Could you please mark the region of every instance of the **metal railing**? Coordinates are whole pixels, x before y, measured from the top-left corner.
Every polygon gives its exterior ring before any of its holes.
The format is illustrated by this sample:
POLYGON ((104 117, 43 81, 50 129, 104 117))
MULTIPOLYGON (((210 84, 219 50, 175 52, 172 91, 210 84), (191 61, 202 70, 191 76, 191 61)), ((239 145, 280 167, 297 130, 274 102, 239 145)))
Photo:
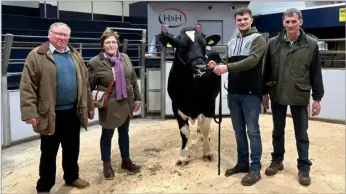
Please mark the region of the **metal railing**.
POLYGON ((11 141, 11 128, 10 113, 10 109, 9 96, 7 88, 7 76, 8 78, 7 70, 11 53, 11 49, 13 41, 13 35, 9 34, 5 36, 5 40, 2 58, 1 89, 1 112, 2 110, 1 115, 2 116, 1 120, 1 124, 3 135, 3 139, 4 145, 9 145, 11 141))

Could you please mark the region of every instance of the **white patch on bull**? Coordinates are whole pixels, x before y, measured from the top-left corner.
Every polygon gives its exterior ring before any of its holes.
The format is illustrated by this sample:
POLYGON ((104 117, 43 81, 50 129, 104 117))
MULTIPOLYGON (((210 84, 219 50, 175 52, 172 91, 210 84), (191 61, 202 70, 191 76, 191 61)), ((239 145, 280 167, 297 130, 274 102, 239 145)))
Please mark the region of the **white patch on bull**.
POLYGON ((180 130, 186 137, 188 140, 190 133, 190 129, 189 125, 184 125, 180 130))
POLYGON ((211 48, 210 46, 206 46, 206 50, 209 50, 210 52, 211 48))
POLYGON ((187 120, 189 117, 183 113, 179 110, 178 111, 179 116, 180 115, 183 120, 187 120))
POLYGON ((189 118, 190 124, 193 125, 196 123, 197 118, 195 119, 193 119, 189 118))
POLYGON ((181 151, 180 158, 179 156, 179 161, 184 162, 188 161, 189 157, 189 148, 190 140, 189 142, 190 132, 190 127, 187 125, 185 125, 180 129, 183 134, 184 134, 187 139, 186 145, 185 146, 181 151))
POLYGON ((203 144, 203 156, 212 156, 212 154, 210 142, 209 140, 210 136, 210 127, 212 119, 212 118, 205 117, 204 115, 200 115, 198 118, 198 126, 197 126, 200 130, 202 134, 203 144))
POLYGON ((186 33, 188 37, 192 40, 193 43, 195 39, 195 31, 187 31, 184 33, 186 33))

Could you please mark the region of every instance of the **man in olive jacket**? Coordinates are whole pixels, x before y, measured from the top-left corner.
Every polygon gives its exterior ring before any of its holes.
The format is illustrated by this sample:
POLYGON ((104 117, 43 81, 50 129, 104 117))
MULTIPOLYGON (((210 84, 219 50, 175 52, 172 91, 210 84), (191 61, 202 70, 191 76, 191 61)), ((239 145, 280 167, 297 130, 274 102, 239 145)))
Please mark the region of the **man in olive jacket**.
POLYGON ((278 171, 283 169, 283 163, 285 150, 284 147, 284 133, 287 107, 289 104, 294 124, 296 143, 299 159, 298 157, 299 182, 303 185, 310 185, 311 180, 309 175, 311 163, 309 159, 309 140, 307 131, 308 127, 308 108, 311 88, 313 101, 312 106, 312 116, 318 115, 321 109, 320 102, 324 94, 324 90, 318 46, 316 40, 305 34, 300 27, 303 23, 301 11, 295 9, 288 9, 283 16, 283 24, 285 28, 279 35, 272 38, 269 40, 264 71, 264 95, 262 100, 265 108, 269 108, 269 93, 274 124, 273 135, 273 145, 272 162, 269 167, 265 170, 265 174, 269 176, 276 174, 278 171))
POLYGON ((41 135, 41 153, 39 171, 40 178, 37 183, 36 189, 38 193, 48 193, 55 184, 56 168, 56 158, 60 143, 63 149, 62 156, 62 165, 64 172, 64 179, 67 184, 79 188, 85 188, 90 184, 79 177, 79 170, 78 161, 80 141, 80 130, 81 126, 87 130, 88 118, 92 119, 94 115, 94 111, 88 79, 88 72, 83 60, 77 50, 68 44, 71 31, 69 27, 63 23, 53 23, 49 29, 48 41, 30 51, 26 59, 20 83, 20 97, 21 119, 27 123, 32 125, 34 131, 41 135))

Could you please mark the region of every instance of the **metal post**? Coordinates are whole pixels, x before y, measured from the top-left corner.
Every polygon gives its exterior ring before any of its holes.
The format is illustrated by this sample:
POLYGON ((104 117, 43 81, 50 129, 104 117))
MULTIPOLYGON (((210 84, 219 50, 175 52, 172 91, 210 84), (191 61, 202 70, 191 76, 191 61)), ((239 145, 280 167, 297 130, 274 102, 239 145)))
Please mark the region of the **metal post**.
POLYGON ((122 22, 124 22, 124 3, 125 2, 121 1, 122 13, 122 22))
POLYGON ((138 62, 140 66, 141 52, 141 44, 139 44, 137 45, 138 55, 138 62))
POLYGON ((160 59, 161 65, 161 119, 165 119, 165 71, 166 67, 165 54, 165 47, 163 46, 161 46, 161 61, 160 59))
POLYGON ((123 44, 122 52, 126 54, 127 53, 128 45, 128 39, 124 39, 123 44))
POLYGON ((1 122, 1 126, 3 134, 3 144, 4 146, 8 146, 11 142, 11 131, 10 110, 10 106, 8 89, 7 81, 7 77, 8 65, 12 47, 13 39, 13 34, 6 34, 5 37, 3 53, 2 57, 1 82, 1 95, 2 99, 1 104, 1 113, 2 117, 1 122))
POLYGON ((47 5, 45 0, 44 3, 44 18, 47 18, 47 5))
POLYGON ((140 57, 140 64, 141 70, 140 70, 141 88, 141 97, 142 101, 141 106, 141 115, 143 119, 146 115, 146 102, 147 102, 145 98, 145 83, 146 79, 145 62, 145 57, 146 39, 146 30, 142 30, 141 50, 140 57))
POLYGON ((83 43, 80 43, 79 46, 79 50, 81 57, 82 55, 82 53, 83 43))
POLYGON ((59 19, 60 18, 59 13, 59 1, 57 1, 57 19, 59 19))
POLYGON ((93 1, 91 1, 91 20, 93 21, 94 20, 93 9, 93 1))

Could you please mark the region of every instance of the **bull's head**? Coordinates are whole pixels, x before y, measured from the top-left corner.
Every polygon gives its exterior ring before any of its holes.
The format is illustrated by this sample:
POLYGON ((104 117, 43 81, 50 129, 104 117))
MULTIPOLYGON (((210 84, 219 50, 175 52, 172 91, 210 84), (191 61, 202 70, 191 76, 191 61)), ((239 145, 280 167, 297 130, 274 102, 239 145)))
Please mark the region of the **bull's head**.
POLYGON ((207 46, 211 47, 216 45, 220 41, 221 37, 218 35, 212 35, 205 38, 198 33, 193 27, 186 27, 180 31, 179 35, 174 38, 168 36, 164 36, 159 40, 163 45, 167 45, 168 47, 172 47, 176 48, 175 55, 175 60, 179 60, 178 62, 182 64, 184 69, 191 71, 194 76, 202 75, 207 68, 207 61, 206 48, 207 46))

